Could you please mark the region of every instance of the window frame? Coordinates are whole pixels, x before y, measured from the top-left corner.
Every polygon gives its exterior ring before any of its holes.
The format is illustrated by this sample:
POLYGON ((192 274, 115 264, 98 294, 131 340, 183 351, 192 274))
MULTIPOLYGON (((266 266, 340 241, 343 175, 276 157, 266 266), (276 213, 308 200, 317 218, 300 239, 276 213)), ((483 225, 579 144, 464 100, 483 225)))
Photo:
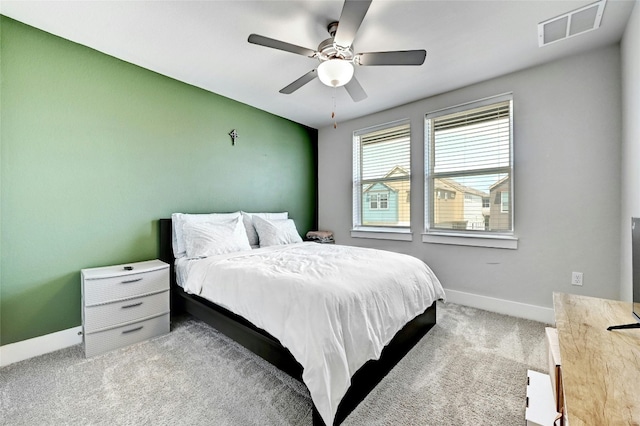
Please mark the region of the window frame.
MULTIPOLYGON (((515 233, 514 206, 514 109, 513 94, 510 92, 429 112, 424 115, 424 231, 422 235, 423 242, 472 246, 517 249, 517 238, 515 233), (431 222, 431 210, 434 197, 434 176, 432 172, 434 165, 434 145, 431 140, 431 119, 497 104, 509 101, 509 166, 494 169, 507 170, 510 182, 509 212, 512 230, 506 231, 492 231, 433 228, 431 222)), ((479 169, 470 172, 465 170, 462 174, 467 173, 471 176, 483 169, 479 169)), ((461 175, 457 171, 450 174, 461 175)), ((487 169, 490 173, 493 169, 487 169)))
MULTIPOLYGON (((352 174, 353 179, 352 194, 353 201, 352 210, 352 223, 351 236, 355 238, 368 238, 407 241, 412 241, 411 225, 412 221, 411 215, 409 211, 409 224, 405 226, 386 226, 362 225, 362 219, 364 204, 362 188, 369 181, 362 179, 362 164, 361 157, 362 153, 361 148, 360 137, 372 133, 387 129, 406 125, 408 127, 409 147, 409 164, 412 164, 411 147, 411 119, 405 118, 353 131, 352 148, 353 167, 352 174)), ((389 181, 398 181, 408 179, 409 183, 409 192, 411 187, 412 175, 411 169, 407 178, 393 178, 389 181)), ((390 197, 387 195, 387 207, 384 209, 388 210, 390 197)), ((378 199, 379 211, 380 209, 380 200, 378 199)))

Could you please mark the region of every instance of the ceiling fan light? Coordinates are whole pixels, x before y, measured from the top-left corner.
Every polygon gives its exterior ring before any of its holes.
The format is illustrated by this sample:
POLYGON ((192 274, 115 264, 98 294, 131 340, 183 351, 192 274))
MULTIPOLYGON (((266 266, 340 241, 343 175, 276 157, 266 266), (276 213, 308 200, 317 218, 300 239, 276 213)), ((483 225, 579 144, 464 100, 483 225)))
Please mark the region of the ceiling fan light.
POLYGON ((349 62, 342 59, 330 59, 320 64, 317 69, 319 79, 324 84, 331 87, 339 87, 345 85, 352 79, 354 72, 354 66, 349 62))

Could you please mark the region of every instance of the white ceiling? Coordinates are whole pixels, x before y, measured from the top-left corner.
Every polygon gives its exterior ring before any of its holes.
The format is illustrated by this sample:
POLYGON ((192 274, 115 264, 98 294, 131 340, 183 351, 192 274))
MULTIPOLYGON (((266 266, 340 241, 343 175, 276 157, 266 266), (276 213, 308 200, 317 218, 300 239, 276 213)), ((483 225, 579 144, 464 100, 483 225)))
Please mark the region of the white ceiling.
POLYGON ((248 34, 255 33, 315 50, 320 42, 329 37, 325 26, 340 17, 343 1, 189 1, 21 1, 1 0, 0 13, 43 30, 159 73, 315 128, 332 125, 331 113, 335 96, 337 120, 341 121, 369 114, 570 55, 619 42, 634 5, 634 0, 608 0, 599 29, 540 48, 537 41, 537 24, 596 1, 515 1, 435 1, 404 1, 374 0, 354 41, 354 52, 427 49, 426 63, 419 67, 356 67, 356 77, 369 96, 363 101, 354 103, 343 88, 329 88, 316 79, 290 95, 279 94, 279 90, 317 66, 318 60, 247 43, 248 34))

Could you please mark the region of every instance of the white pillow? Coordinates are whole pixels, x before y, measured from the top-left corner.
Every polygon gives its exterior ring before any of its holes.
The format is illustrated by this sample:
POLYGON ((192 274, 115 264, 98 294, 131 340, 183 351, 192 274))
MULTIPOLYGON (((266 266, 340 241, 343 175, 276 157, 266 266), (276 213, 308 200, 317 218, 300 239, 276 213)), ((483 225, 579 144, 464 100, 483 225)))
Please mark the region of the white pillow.
POLYGON ((259 237, 260 247, 266 247, 270 246, 302 242, 302 239, 298 233, 294 221, 290 219, 272 220, 264 219, 256 215, 253 219, 253 223, 259 237))
POLYGON ((183 228, 185 240, 186 255, 188 259, 201 258, 215 255, 247 250, 251 250, 241 218, 240 217, 226 221, 210 223, 206 222, 189 222, 185 223, 183 228))
POLYGON ((260 217, 264 219, 271 220, 279 220, 288 219, 288 212, 268 213, 252 213, 242 212, 243 221, 245 226, 250 245, 253 247, 259 247, 259 238, 253 223, 253 217, 260 217))
POLYGON ((183 230, 185 223, 204 223, 202 222, 212 223, 231 220, 240 217, 241 213, 239 211, 232 213, 221 213, 199 214, 192 214, 174 213, 171 215, 173 232, 172 233, 172 243, 174 255, 175 258, 180 258, 186 256, 185 242, 183 230))

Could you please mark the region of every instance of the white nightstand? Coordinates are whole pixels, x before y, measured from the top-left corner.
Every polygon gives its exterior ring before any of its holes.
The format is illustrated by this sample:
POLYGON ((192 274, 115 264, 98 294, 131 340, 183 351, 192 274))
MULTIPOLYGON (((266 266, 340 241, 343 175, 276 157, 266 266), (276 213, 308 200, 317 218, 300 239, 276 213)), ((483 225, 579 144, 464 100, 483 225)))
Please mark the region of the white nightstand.
POLYGON ((159 260, 142 262, 81 270, 82 282, 82 303, 83 337, 85 356, 90 357, 160 335, 168 333, 170 325, 169 282, 169 265, 159 260))

